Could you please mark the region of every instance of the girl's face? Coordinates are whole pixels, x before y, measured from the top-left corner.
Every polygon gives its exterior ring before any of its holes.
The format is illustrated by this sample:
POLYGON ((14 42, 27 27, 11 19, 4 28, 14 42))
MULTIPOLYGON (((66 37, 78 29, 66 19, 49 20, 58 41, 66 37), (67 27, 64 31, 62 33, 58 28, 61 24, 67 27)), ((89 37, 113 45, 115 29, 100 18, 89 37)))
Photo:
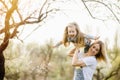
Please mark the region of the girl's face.
POLYGON ((68 28, 68 37, 71 37, 72 38, 76 36, 77 34, 77 32, 75 26, 71 26, 69 27, 68 28))
POLYGON ((98 55, 98 53, 100 49, 100 45, 98 44, 94 44, 90 47, 89 51, 90 50, 92 56, 95 56, 97 53, 98 55))

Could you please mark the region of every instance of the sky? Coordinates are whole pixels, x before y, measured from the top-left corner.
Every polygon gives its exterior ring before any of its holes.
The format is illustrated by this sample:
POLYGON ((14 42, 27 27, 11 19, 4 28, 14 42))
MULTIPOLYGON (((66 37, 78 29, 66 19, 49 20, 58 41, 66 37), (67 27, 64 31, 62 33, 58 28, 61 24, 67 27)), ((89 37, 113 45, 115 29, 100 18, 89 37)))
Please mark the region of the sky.
MULTIPOLYGON (((91 17, 88 13, 86 9, 84 9, 84 7, 82 3, 81 2, 77 2, 80 0, 76 0, 73 2, 67 2, 66 4, 62 4, 62 6, 58 5, 61 9, 61 12, 58 12, 58 14, 56 14, 43 25, 33 32, 31 31, 34 29, 39 26, 37 25, 26 25, 28 26, 24 28, 23 32, 20 36, 20 39, 23 40, 28 43, 29 42, 33 42, 44 43, 49 40, 52 39, 53 39, 54 43, 55 43, 61 40, 62 39, 64 30, 66 26, 69 22, 73 22, 73 21, 78 23, 81 31, 87 34, 92 34, 90 35, 96 36, 96 35, 100 36, 100 40, 111 40, 107 42, 110 44, 108 45, 112 46, 114 42, 114 38, 116 30, 119 30, 118 26, 119 24, 115 21, 111 19, 108 20, 104 22, 100 20, 98 20, 91 18, 91 17), (30 34, 32 32, 31 36, 25 37, 30 34)), ((100 13, 96 15, 96 14, 93 15, 100 16, 100 18, 105 18, 103 17, 108 15, 107 14, 109 15, 109 13, 105 12, 106 11, 103 7, 102 10, 100 13), (106 15, 104 15, 105 13, 106 15)))

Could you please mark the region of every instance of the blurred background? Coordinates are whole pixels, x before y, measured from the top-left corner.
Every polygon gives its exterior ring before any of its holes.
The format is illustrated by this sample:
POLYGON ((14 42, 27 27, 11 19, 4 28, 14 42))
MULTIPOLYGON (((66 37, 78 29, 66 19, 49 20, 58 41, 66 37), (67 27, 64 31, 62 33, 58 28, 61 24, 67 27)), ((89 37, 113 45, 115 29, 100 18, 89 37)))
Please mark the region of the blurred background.
POLYGON ((24 0, 26 1, 20 0, 0 0, 0 43, 2 44, 5 40, 9 40, 9 43, 7 47, 4 51, 5 61, 5 80, 72 80, 73 76, 73 68, 71 64, 71 60, 72 58, 67 56, 68 51, 73 47, 72 43, 69 47, 65 47, 62 45, 57 48, 52 48, 51 46, 55 44, 61 40, 63 36, 64 30, 66 26, 69 22, 76 22, 79 24, 80 28, 81 31, 87 34, 91 34, 94 36, 100 36, 100 40, 101 40, 106 44, 106 48, 109 60, 110 60, 110 64, 108 64, 102 63, 98 64, 96 71, 94 75, 93 80, 119 80, 120 78, 120 36, 119 38, 120 32, 120 0, 24 0), (10 36, 4 34, 8 33, 6 32, 10 32, 10 36), (7 39, 5 38, 8 37, 7 39))

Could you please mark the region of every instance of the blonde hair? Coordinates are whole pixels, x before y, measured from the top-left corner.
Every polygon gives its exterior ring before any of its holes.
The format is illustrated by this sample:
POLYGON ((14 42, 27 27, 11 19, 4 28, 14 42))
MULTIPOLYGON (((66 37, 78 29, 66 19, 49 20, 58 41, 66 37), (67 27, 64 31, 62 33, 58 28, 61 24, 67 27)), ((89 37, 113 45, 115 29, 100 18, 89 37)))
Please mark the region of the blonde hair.
POLYGON ((73 27, 74 26, 75 27, 77 32, 77 36, 76 47, 78 47, 78 48, 85 45, 84 38, 84 34, 80 31, 79 26, 76 22, 72 22, 70 23, 66 26, 66 27, 64 31, 63 42, 63 43, 65 46, 69 46, 70 42, 69 43, 67 39, 68 37, 68 27, 73 27))

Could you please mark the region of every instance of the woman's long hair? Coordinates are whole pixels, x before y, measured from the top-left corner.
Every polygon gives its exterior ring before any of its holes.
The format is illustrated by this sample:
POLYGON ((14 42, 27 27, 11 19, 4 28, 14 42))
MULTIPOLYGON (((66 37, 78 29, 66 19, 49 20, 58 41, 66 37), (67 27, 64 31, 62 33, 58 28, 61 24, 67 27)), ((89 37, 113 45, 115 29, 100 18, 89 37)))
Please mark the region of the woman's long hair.
POLYGON ((99 44, 100 45, 100 49, 98 53, 98 54, 95 55, 96 59, 99 61, 103 61, 107 62, 106 53, 105 46, 103 42, 101 41, 95 41, 90 47, 94 45, 95 44, 99 44))

